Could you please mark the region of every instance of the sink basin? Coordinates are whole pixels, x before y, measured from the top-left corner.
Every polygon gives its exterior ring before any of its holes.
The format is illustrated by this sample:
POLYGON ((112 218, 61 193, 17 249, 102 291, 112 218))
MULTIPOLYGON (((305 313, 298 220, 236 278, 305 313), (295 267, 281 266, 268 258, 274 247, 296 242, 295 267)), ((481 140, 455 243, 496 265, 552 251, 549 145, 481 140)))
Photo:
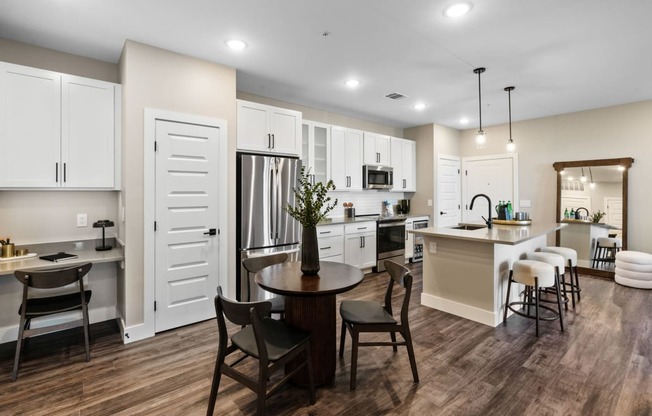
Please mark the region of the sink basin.
POLYGON ((470 225, 466 224, 468 225, 461 225, 453 227, 451 227, 452 229, 465 230, 476 230, 484 228, 488 228, 487 227, 486 225, 470 225))

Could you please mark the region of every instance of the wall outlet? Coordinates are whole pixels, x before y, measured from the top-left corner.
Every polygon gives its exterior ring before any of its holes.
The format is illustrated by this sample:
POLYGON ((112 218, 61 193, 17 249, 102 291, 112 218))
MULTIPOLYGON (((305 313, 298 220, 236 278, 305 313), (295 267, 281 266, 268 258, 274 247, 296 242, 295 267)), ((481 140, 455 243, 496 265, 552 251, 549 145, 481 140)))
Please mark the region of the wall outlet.
POLYGON ((77 227, 79 228, 88 226, 87 216, 88 215, 84 213, 82 214, 77 214, 77 227))
POLYGON ((427 202, 427 206, 432 207, 433 203, 432 199, 428 199, 427 202))
POLYGON ((430 242, 429 245, 429 252, 433 254, 436 254, 437 252, 437 243, 435 242, 430 242))

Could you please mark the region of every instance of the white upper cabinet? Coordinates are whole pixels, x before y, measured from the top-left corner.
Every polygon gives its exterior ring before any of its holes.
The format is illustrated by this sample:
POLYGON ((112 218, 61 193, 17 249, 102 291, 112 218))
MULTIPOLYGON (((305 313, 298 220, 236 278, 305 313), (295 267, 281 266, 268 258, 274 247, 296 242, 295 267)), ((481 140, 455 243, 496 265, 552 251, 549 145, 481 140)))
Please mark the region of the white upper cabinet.
POLYGON ((62 79, 62 135, 61 158, 63 165, 63 186, 67 187, 114 188, 115 152, 115 132, 116 128, 115 117, 115 84, 66 75, 62 79))
POLYGON ((310 170, 313 183, 320 182, 325 183, 330 179, 329 158, 330 126, 325 124, 304 120, 302 126, 302 162, 303 166, 310 170))
POLYGON ((411 140, 396 138, 391 138, 391 165, 393 168, 393 192, 416 192, 416 143, 411 140))
POLYGON ((389 136, 382 135, 374 133, 364 132, 364 156, 363 160, 364 164, 377 165, 390 165, 390 140, 389 136))
POLYGON ((362 190, 362 132, 358 130, 344 128, 336 126, 331 126, 331 141, 330 152, 331 176, 338 191, 355 190, 362 190))
POLYGON ((119 122, 120 85, 0 62, 0 149, 0 188, 114 188, 119 170, 116 166, 119 142, 116 138, 119 122))
POLYGON ((238 99, 237 104, 237 149, 256 152, 273 153, 296 156, 301 156, 301 143, 302 137, 301 133, 302 117, 301 112, 246 101, 238 99))
POLYGON ((60 129, 61 106, 60 95, 61 77, 58 73, 14 65, 0 63, 0 187, 59 187, 61 127, 60 129))

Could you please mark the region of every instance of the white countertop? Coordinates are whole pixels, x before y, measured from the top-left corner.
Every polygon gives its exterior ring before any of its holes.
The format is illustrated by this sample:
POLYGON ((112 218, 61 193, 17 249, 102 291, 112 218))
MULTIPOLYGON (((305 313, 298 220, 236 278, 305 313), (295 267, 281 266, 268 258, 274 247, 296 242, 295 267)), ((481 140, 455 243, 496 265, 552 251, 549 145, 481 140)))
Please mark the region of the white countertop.
POLYGON ((611 229, 617 229, 617 227, 608 224, 600 223, 595 223, 591 221, 587 220, 563 219, 562 223, 568 224, 589 225, 590 225, 602 228, 611 229))
POLYGON ((556 223, 540 223, 534 222, 528 226, 494 225, 491 229, 485 228, 474 230, 463 230, 448 228, 438 228, 432 227, 410 231, 408 232, 418 235, 432 237, 447 238, 484 243, 515 245, 566 227, 568 224, 556 223))
POLYGON ((113 245, 113 249, 105 251, 96 251, 95 248, 100 240, 90 240, 67 242, 60 242, 17 246, 17 248, 28 248, 30 253, 38 253, 36 257, 27 258, 22 260, 13 260, 0 262, 0 275, 11 275, 16 270, 57 268, 76 265, 90 262, 97 263, 115 262, 124 260, 123 248, 112 239, 107 239, 107 244, 113 245), (77 259, 61 262, 55 262, 39 259, 40 256, 58 253, 59 252, 64 252, 77 255, 77 259))
MULTIPOLYGON (((345 217, 337 217, 327 218, 320 222, 317 226, 341 224, 372 221, 376 221, 381 217, 378 215, 371 215, 369 216, 358 216, 353 218, 345 217)), ((403 219, 407 220, 414 218, 429 218, 429 215, 406 214, 408 215, 400 214, 402 215, 395 215, 392 217, 386 217, 384 218, 403 219)))

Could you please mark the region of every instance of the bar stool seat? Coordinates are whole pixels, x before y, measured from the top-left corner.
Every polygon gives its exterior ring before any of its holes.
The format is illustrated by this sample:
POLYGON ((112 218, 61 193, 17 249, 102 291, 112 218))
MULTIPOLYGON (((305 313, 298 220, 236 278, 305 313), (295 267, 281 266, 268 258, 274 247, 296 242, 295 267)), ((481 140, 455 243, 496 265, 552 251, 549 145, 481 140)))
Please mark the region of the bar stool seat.
MULTIPOLYGON (((555 277, 559 284, 563 294, 563 298, 565 309, 568 310, 568 302, 569 300, 566 293, 565 273, 563 272, 565 269, 565 258, 559 254, 543 252, 528 252, 526 256, 528 260, 540 261, 549 264, 555 268, 555 277)), ((548 293, 554 293, 554 288, 548 288, 544 290, 548 293)), ((547 302, 553 302, 552 300, 547 302)))
POLYGON ((539 321, 544 320, 549 321, 559 319, 562 333, 564 331, 563 324, 563 317, 561 311, 561 295, 559 282, 555 277, 555 270, 553 266, 544 262, 532 260, 518 260, 513 263, 509 278, 507 293, 507 297, 504 311, 503 324, 506 325, 508 309, 521 316, 536 320, 536 336, 539 337, 539 321), (547 287, 555 287, 556 290, 558 309, 557 311, 547 306, 540 305, 539 300, 541 289, 547 287), (511 283, 519 283, 525 285, 525 301, 510 302, 511 283), (540 311, 542 309, 552 312, 553 316, 541 316, 540 311), (532 305, 536 311, 534 315, 530 314, 529 310, 532 305), (516 306, 527 307, 527 312, 517 309, 516 306))
MULTIPOLYGON (((569 270, 569 281, 566 281, 564 276, 562 279, 566 293, 571 292, 572 307, 575 308, 576 298, 578 303, 581 299, 581 290, 579 281, 579 277, 577 269, 577 252, 573 249, 565 247, 548 246, 541 248, 541 252, 558 254, 564 257, 565 263, 569 270)), ((561 272, 564 274, 565 270, 561 272)))

